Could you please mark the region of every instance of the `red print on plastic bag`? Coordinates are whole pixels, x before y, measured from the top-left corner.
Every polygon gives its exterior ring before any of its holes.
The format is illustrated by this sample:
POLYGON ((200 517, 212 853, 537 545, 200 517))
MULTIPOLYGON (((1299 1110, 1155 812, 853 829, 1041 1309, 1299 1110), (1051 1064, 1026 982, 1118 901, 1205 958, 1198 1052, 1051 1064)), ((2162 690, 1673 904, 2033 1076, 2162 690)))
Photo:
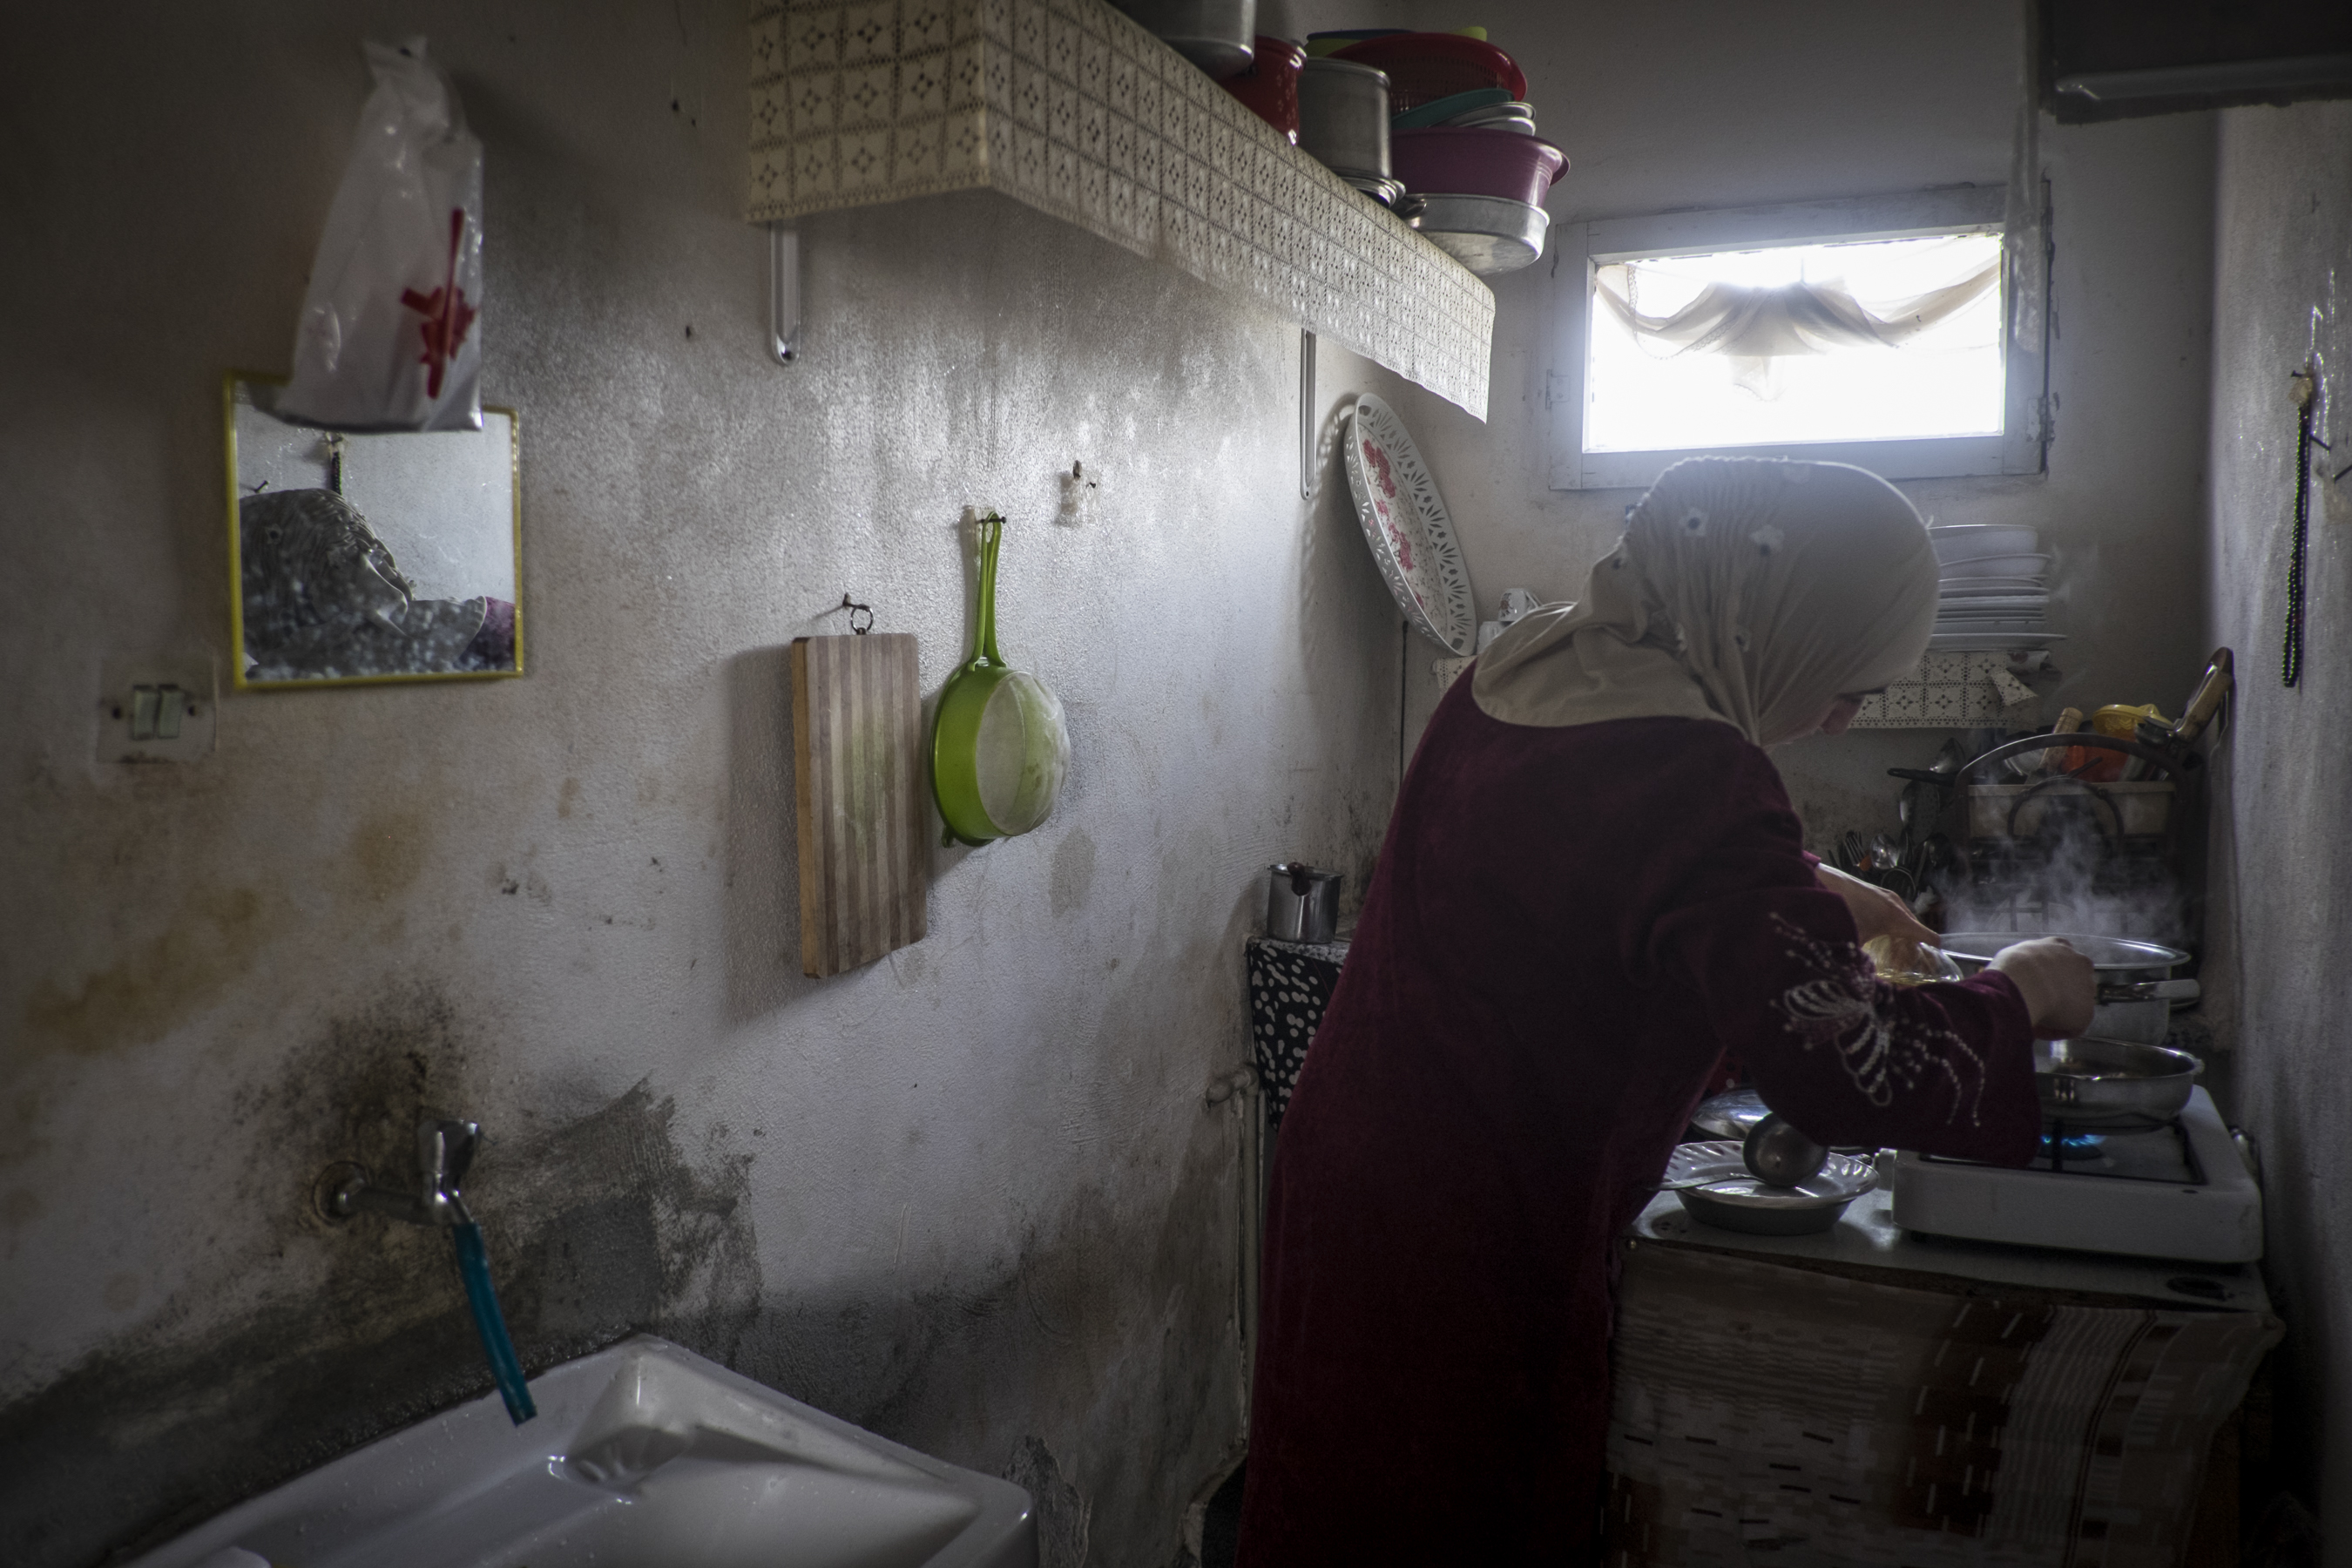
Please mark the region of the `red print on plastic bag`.
POLYGON ((419 361, 427 367, 427 396, 438 398, 448 363, 454 358, 478 310, 467 303, 457 281, 457 263, 466 218, 463 208, 450 210, 450 237, 446 276, 444 285, 425 295, 412 288, 403 290, 401 303, 424 317, 421 328, 424 349, 419 361))

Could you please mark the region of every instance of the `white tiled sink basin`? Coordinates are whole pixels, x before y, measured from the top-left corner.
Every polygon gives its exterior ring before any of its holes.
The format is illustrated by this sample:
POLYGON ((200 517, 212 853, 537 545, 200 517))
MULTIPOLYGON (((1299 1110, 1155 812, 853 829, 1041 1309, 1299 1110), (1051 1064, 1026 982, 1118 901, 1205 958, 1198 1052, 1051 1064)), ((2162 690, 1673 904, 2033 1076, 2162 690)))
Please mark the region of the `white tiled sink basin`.
POLYGON ((539 1418, 515 1428, 494 1394, 377 1441, 236 1508, 133 1564, 136 1568, 1034 1568, 1037 1552, 1028 1495, 1017 1486, 930 1458, 804 1405, 660 1339, 640 1336, 532 1379, 539 1418))

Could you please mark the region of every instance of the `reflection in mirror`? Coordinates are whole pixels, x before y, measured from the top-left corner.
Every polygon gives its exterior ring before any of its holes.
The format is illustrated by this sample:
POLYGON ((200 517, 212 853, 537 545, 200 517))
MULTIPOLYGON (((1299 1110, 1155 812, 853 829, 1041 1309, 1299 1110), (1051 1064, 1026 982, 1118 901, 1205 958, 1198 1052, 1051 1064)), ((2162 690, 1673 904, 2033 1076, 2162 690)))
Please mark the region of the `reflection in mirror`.
POLYGON ((237 685, 266 686, 520 675, 518 428, 512 410, 484 407, 481 431, 346 435, 287 424, 268 411, 278 385, 266 378, 231 375, 226 402, 235 623, 241 641, 237 685))

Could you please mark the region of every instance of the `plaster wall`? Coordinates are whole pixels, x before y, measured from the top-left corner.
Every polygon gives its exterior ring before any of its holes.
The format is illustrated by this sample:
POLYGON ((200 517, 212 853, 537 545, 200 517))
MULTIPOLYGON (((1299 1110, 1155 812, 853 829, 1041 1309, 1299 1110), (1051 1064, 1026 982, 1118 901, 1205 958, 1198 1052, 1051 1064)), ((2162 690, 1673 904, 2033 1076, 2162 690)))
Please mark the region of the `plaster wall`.
MULTIPOLYGON (((1834 0, 1788 7, 1732 6, 1695 1, 1566 10, 1532 0, 1504 0, 1483 13, 1491 36, 1524 64, 1539 127, 1573 159, 1548 203, 1555 226, 1605 217, 2007 183, 2021 95, 2022 8, 2007 0, 1893 8, 1834 0)), ((1901 488, 1937 521, 2032 523, 2054 554, 2053 627, 2070 637, 2054 660, 2066 674, 2045 707, 2183 699, 2203 664, 2198 592, 2210 291, 2211 117, 2189 115, 2084 128, 2040 125, 2041 159, 2051 181, 2055 247, 2051 383, 2056 427, 2045 475, 1904 482, 1901 488)), ((1494 279, 1498 307, 1490 424, 1484 427, 1429 395, 1411 393, 1405 413, 1454 511, 1484 615, 1494 616, 1504 588, 1527 585, 1547 599, 1576 597, 1591 563, 1612 547, 1635 491, 1553 491, 1548 374, 1567 363, 1560 305, 1581 300, 1577 257, 1560 255, 1557 238, 1536 266, 1494 279)), ((1783 774, 1817 841, 1847 827, 1894 832, 1895 791, 1885 767, 1927 764, 1944 734, 1897 731, 1798 743, 1779 755, 1783 774)), ((1438 692, 1426 672, 1434 650, 1416 644, 1412 729, 1417 733, 1438 692)), ((1415 13, 1431 26, 1454 24, 1423 5, 1415 13)))
POLYGON ((2208 608, 2213 638, 2236 649, 2237 695, 2212 758, 2212 865, 2206 1008, 2235 1025, 2240 1114, 2263 1151, 2268 1275, 2290 1329, 2278 1373, 2280 1478, 2321 1511, 2329 1563, 2352 1563, 2352 1235, 2339 1195, 2352 1181, 2352 1117, 2336 1089, 2351 985, 2339 957, 2352 910, 2352 852, 2345 837, 2352 749, 2335 716, 2352 695, 2352 488, 2332 480, 2352 446, 2352 102, 2225 110, 2220 127, 2208 608), (2279 658, 2292 532, 2297 425, 2288 378, 2309 364, 2320 373, 2314 431, 2336 451, 2314 453, 2303 674, 2296 689, 2282 686, 2279 658))
MULTIPOLYGON (((1247 1050, 1241 942, 1258 921, 1265 862, 1295 855, 1365 874, 1395 784, 1398 622, 1348 513, 1297 499, 1296 330, 995 196, 973 195, 806 221, 804 353, 789 369, 762 356, 763 239, 738 218, 746 135, 741 4, 240 4, 27 12, 0 58, 0 506, 10 562, 0 581, 0 1541, 11 1563, 72 1564, 174 1531, 242 1494, 488 1384, 441 1240, 369 1219, 331 1227, 310 1208, 313 1176, 337 1158, 400 1169, 421 1110, 478 1117, 491 1138, 469 1184, 526 1363, 538 1367, 635 1330, 653 1330, 884 1434, 1037 1489, 1051 1564, 1169 1563, 1185 1500, 1240 1436, 1241 1101, 1207 1106, 1202 1090, 1247 1050), (451 68, 488 155, 484 395, 521 410, 525 679, 222 697, 215 754, 184 767, 95 763, 101 666, 193 654, 227 669, 219 378, 226 368, 283 369, 310 257, 367 87, 357 42, 423 32, 451 68), (927 942, 824 983, 799 974, 785 650, 794 635, 842 633, 845 591, 920 637, 931 689, 964 648, 969 577, 957 519, 972 501, 1003 508, 1003 647, 1065 700, 1076 758, 1060 810, 1027 838, 936 855, 927 942), (1051 521, 1073 460, 1100 480, 1098 520, 1073 529, 1051 521)), ((1326 346, 1326 403, 1367 382, 1363 365, 1326 346)))

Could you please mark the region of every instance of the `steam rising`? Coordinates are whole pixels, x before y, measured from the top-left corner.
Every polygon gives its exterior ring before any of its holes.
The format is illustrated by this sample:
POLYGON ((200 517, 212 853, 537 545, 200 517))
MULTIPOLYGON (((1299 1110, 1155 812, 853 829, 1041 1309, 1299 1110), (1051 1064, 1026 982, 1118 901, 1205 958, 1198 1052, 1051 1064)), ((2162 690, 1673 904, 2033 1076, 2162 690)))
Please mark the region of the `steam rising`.
POLYGON ((2049 795, 2035 837, 1993 840, 1986 877, 1979 882, 1966 864, 1956 864, 1932 882, 1944 902, 1947 931, 2094 935, 2137 939, 2187 948, 2196 932, 2195 910, 2158 837, 2116 837, 2108 811, 2091 795, 2049 795))

